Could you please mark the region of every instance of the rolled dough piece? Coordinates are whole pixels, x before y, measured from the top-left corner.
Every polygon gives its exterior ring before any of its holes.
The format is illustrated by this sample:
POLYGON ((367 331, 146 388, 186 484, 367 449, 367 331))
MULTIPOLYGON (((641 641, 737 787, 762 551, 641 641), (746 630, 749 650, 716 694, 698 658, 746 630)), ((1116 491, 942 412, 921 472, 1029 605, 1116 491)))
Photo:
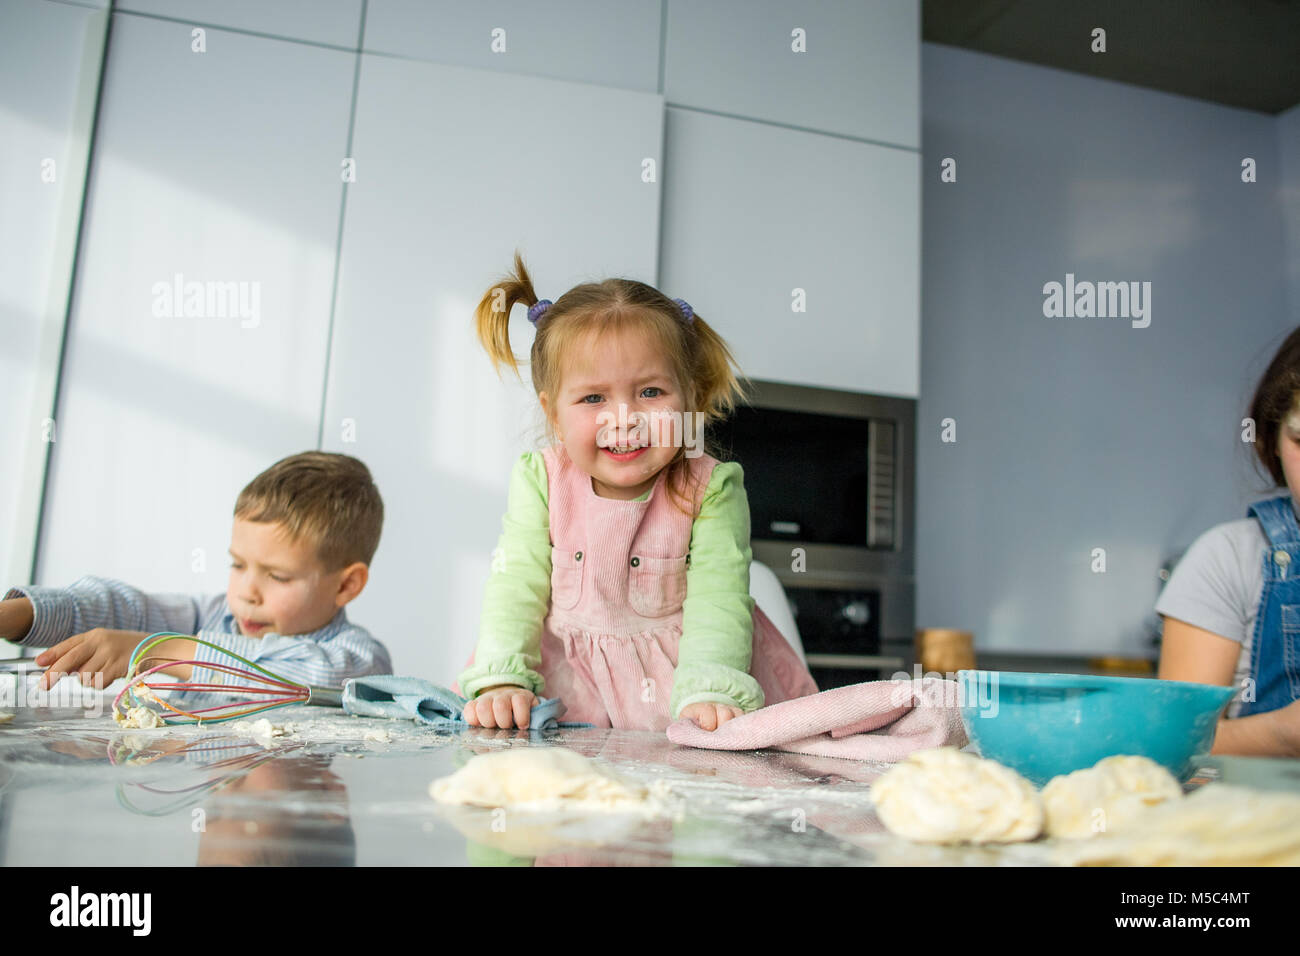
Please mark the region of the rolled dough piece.
POLYGON ((643 812, 654 807, 656 795, 645 788, 625 780, 595 761, 560 747, 517 747, 506 751, 477 755, 451 776, 432 781, 429 794, 438 802, 486 807, 512 807, 530 809, 570 809, 643 812))
POLYGON ((0 724, 10 723, 17 716, 12 712, 0 712, 0 724))
POLYGON ((1144 817, 1144 810, 1168 800, 1177 800, 1183 797, 1182 788, 1169 771, 1149 758, 1135 755, 1117 755, 1100 760, 1095 766, 1053 778, 1042 791, 1047 836, 1075 839, 1092 837, 1100 833, 1126 830, 1144 817))
POLYGON ((892 833, 915 841, 935 843, 1000 843, 1033 840, 1042 829, 1044 815, 1040 797, 1032 784, 1011 769, 948 746, 914 752, 883 775, 872 786, 870 794, 880 820, 892 833))
POLYGON ((1071 841, 1060 845, 1056 862, 1074 865, 1161 866, 1165 865, 1216 866, 1269 865, 1300 866, 1300 795, 1215 783, 1205 785, 1181 800, 1170 800, 1145 810, 1139 824, 1124 832, 1103 834, 1089 841, 1071 841))

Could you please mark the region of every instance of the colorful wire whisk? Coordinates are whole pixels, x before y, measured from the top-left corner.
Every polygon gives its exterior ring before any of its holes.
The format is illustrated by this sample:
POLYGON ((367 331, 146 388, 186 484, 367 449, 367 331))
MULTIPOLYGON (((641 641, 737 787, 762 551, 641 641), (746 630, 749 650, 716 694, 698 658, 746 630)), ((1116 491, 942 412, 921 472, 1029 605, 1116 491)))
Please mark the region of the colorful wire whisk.
POLYGON ((139 722, 141 708, 153 715, 152 719, 168 724, 204 724, 238 719, 276 708, 309 702, 312 698, 312 687, 286 679, 220 646, 193 636, 159 631, 139 643, 132 654, 127 673, 128 683, 113 701, 115 719, 139 722), (160 646, 175 640, 185 640, 214 649, 218 654, 238 662, 241 666, 221 661, 180 660, 163 657, 153 653, 160 646), (195 694, 229 696, 230 700, 221 704, 199 699, 203 706, 184 709, 185 698, 195 694), (165 678, 164 671, 178 665, 190 665, 190 676, 179 681, 165 678), (169 692, 168 696, 159 696, 159 692, 169 692))

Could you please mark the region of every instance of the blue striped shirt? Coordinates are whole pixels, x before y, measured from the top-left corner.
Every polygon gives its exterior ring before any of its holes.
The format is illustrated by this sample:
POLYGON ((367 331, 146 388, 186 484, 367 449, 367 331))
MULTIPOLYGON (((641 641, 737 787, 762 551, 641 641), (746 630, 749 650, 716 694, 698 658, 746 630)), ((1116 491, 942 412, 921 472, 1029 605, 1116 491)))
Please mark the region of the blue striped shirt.
MULTIPOLYGON (((325 627, 307 634, 287 635, 269 633, 257 639, 243 636, 223 594, 196 597, 182 594, 147 594, 120 581, 84 576, 68 588, 37 586, 10 588, 4 599, 26 596, 32 602, 34 617, 28 635, 17 643, 27 646, 47 647, 94 628, 139 631, 149 634, 170 631, 201 638, 258 664, 288 681, 322 687, 340 687, 345 680, 366 675, 393 673, 387 649, 366 630, 349 622, 342 607, 325 627)), ((240 666, 239 662, 205 645, 197 644, 194 660, 240 666)), ((204 683, 222 683, 225 675, 203 668, 193 678, 204 683)), ((186 697, 187 702, 214 695, 192 693, 186 697)), ((228 681, 238 683, 233 674, 228 681)))

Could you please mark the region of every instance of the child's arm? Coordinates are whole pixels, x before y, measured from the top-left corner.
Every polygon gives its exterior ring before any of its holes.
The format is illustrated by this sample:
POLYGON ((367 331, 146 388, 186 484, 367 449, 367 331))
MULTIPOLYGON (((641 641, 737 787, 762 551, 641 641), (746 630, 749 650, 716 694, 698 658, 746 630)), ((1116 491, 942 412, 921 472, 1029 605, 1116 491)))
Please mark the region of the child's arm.
POLYGON ((464 697, 472 700, 484 689, 505 685, 518 685, 540 696, 545 683, 539 672, 541 627, 548 610, 550 597, 551 549, 545 463, 541 453, 531 452, 521 455, 512 470, 507 508, 482 603, 480 631, 473 665, 460 674, 457 682, 464 697))
MULTIPOLYGON (((1232 686, 1241 646, 1239 642, 1171 617, 1165 617, 1158 673, 1159 679, 1186 681, 1219 686, 1232 686)), ((1211 753, 1217 755, 1229 754, 1300 757, 1300 701, 1287 706, 1268 712, 1219 720, 1211 753)))
POLYGON ((715 703, 749 712, 764 706, 763 689, 749 672, 752 653, 754 599, 749 595, 749 572, 751 560, 749 507, 743 486, 743 471, 738 463, 720 463, 715 467, 690 539, 691 564, 687 572, 687 596, 683 604, 683 627, 669 713, 677 720, 682 709, 696 703, 715 703))
POLYGON ((148 594, 117 580, 86 576, 67 588, 32 586, 10 588, 4 599, 28 598, 32 608, 32 621, 27 633, 15 640, 25 646, 50 647, 71 637, 97 628, 152 633, 167 631, 190 634, 199 626, 202 609, 197 598, 181 594, 148 594))
MULTIPOLYGON (((40 687, 48 689, 66 673, 82 672, 83 683, 92 684, 98 674, 100 687, 125 675, 131 652, 147 635, 164 630, 192 634, 204 615, 198 599, 180 594, 149 595, 120 581, 85 576, 68 588, 29 586, 9 589, 3 602, 7 607, 19 606, 26 626, 22 633, 15 631, 4 635, 24 645, 49 648, 36 658, 38 664, 48 665, 47 673, 41 677, 40 687)), ((173 643, 167 650, 167 656, 182 656, 188 647, 173 643)), ((175 667, 165 673, 177 674, 175 667)))
MULTIPOLYGON (((387 649, 365 629, 349 622, 341 613, 330 624, 310 634, 296 635, 267 634, 259 639, 218 630, 198 630, 197 637, 254 662, 281 677, 297 683, 320 687, 340 687, 345 680, 368 675, 393 673, 387 649)), ((194 660, 240 666, 237 661, 204 644, 196 644, 193 655, 194 660)), ((177 656, 164 645, 162 649, 168 656, 177 656)), ((205 670, 199 673, 206 679, 211 673, 205 670)))

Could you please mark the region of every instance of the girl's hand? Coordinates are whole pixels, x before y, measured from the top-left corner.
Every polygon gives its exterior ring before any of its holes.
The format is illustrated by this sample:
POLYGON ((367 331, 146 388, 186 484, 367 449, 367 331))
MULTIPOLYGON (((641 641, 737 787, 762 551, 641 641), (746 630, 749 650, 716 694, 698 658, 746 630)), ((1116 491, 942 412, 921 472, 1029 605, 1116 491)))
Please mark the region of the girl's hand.
POLYGON ((82 686, 102 689, 118 678, 125 676, 132 652, 138 644, 149 636, 147 632, 126 631, 97 628, 69 638, 47 649, 35 658, 35 664, 49 667, 38 683, 39 689, 48 690, 66 674, 80 673, 82 686), (101 683, 95 683, 97 675, 101 683))
POLYGON ((740 708, 712 702, 700 702, 683 707, 678 715, 683 719, 693 719, 703 729, 709 731, 715 730, 728 720, 742 716, 743 712, 740 708))
POLYGON ((476 698, 467 702, 462 715, 468 724, 491 728, 507 729, 513 727, 524 729, 528 728, 531 709, 537 704, 537 697, 530 691, 517 685, 501 685, 483 690, 476 698))

